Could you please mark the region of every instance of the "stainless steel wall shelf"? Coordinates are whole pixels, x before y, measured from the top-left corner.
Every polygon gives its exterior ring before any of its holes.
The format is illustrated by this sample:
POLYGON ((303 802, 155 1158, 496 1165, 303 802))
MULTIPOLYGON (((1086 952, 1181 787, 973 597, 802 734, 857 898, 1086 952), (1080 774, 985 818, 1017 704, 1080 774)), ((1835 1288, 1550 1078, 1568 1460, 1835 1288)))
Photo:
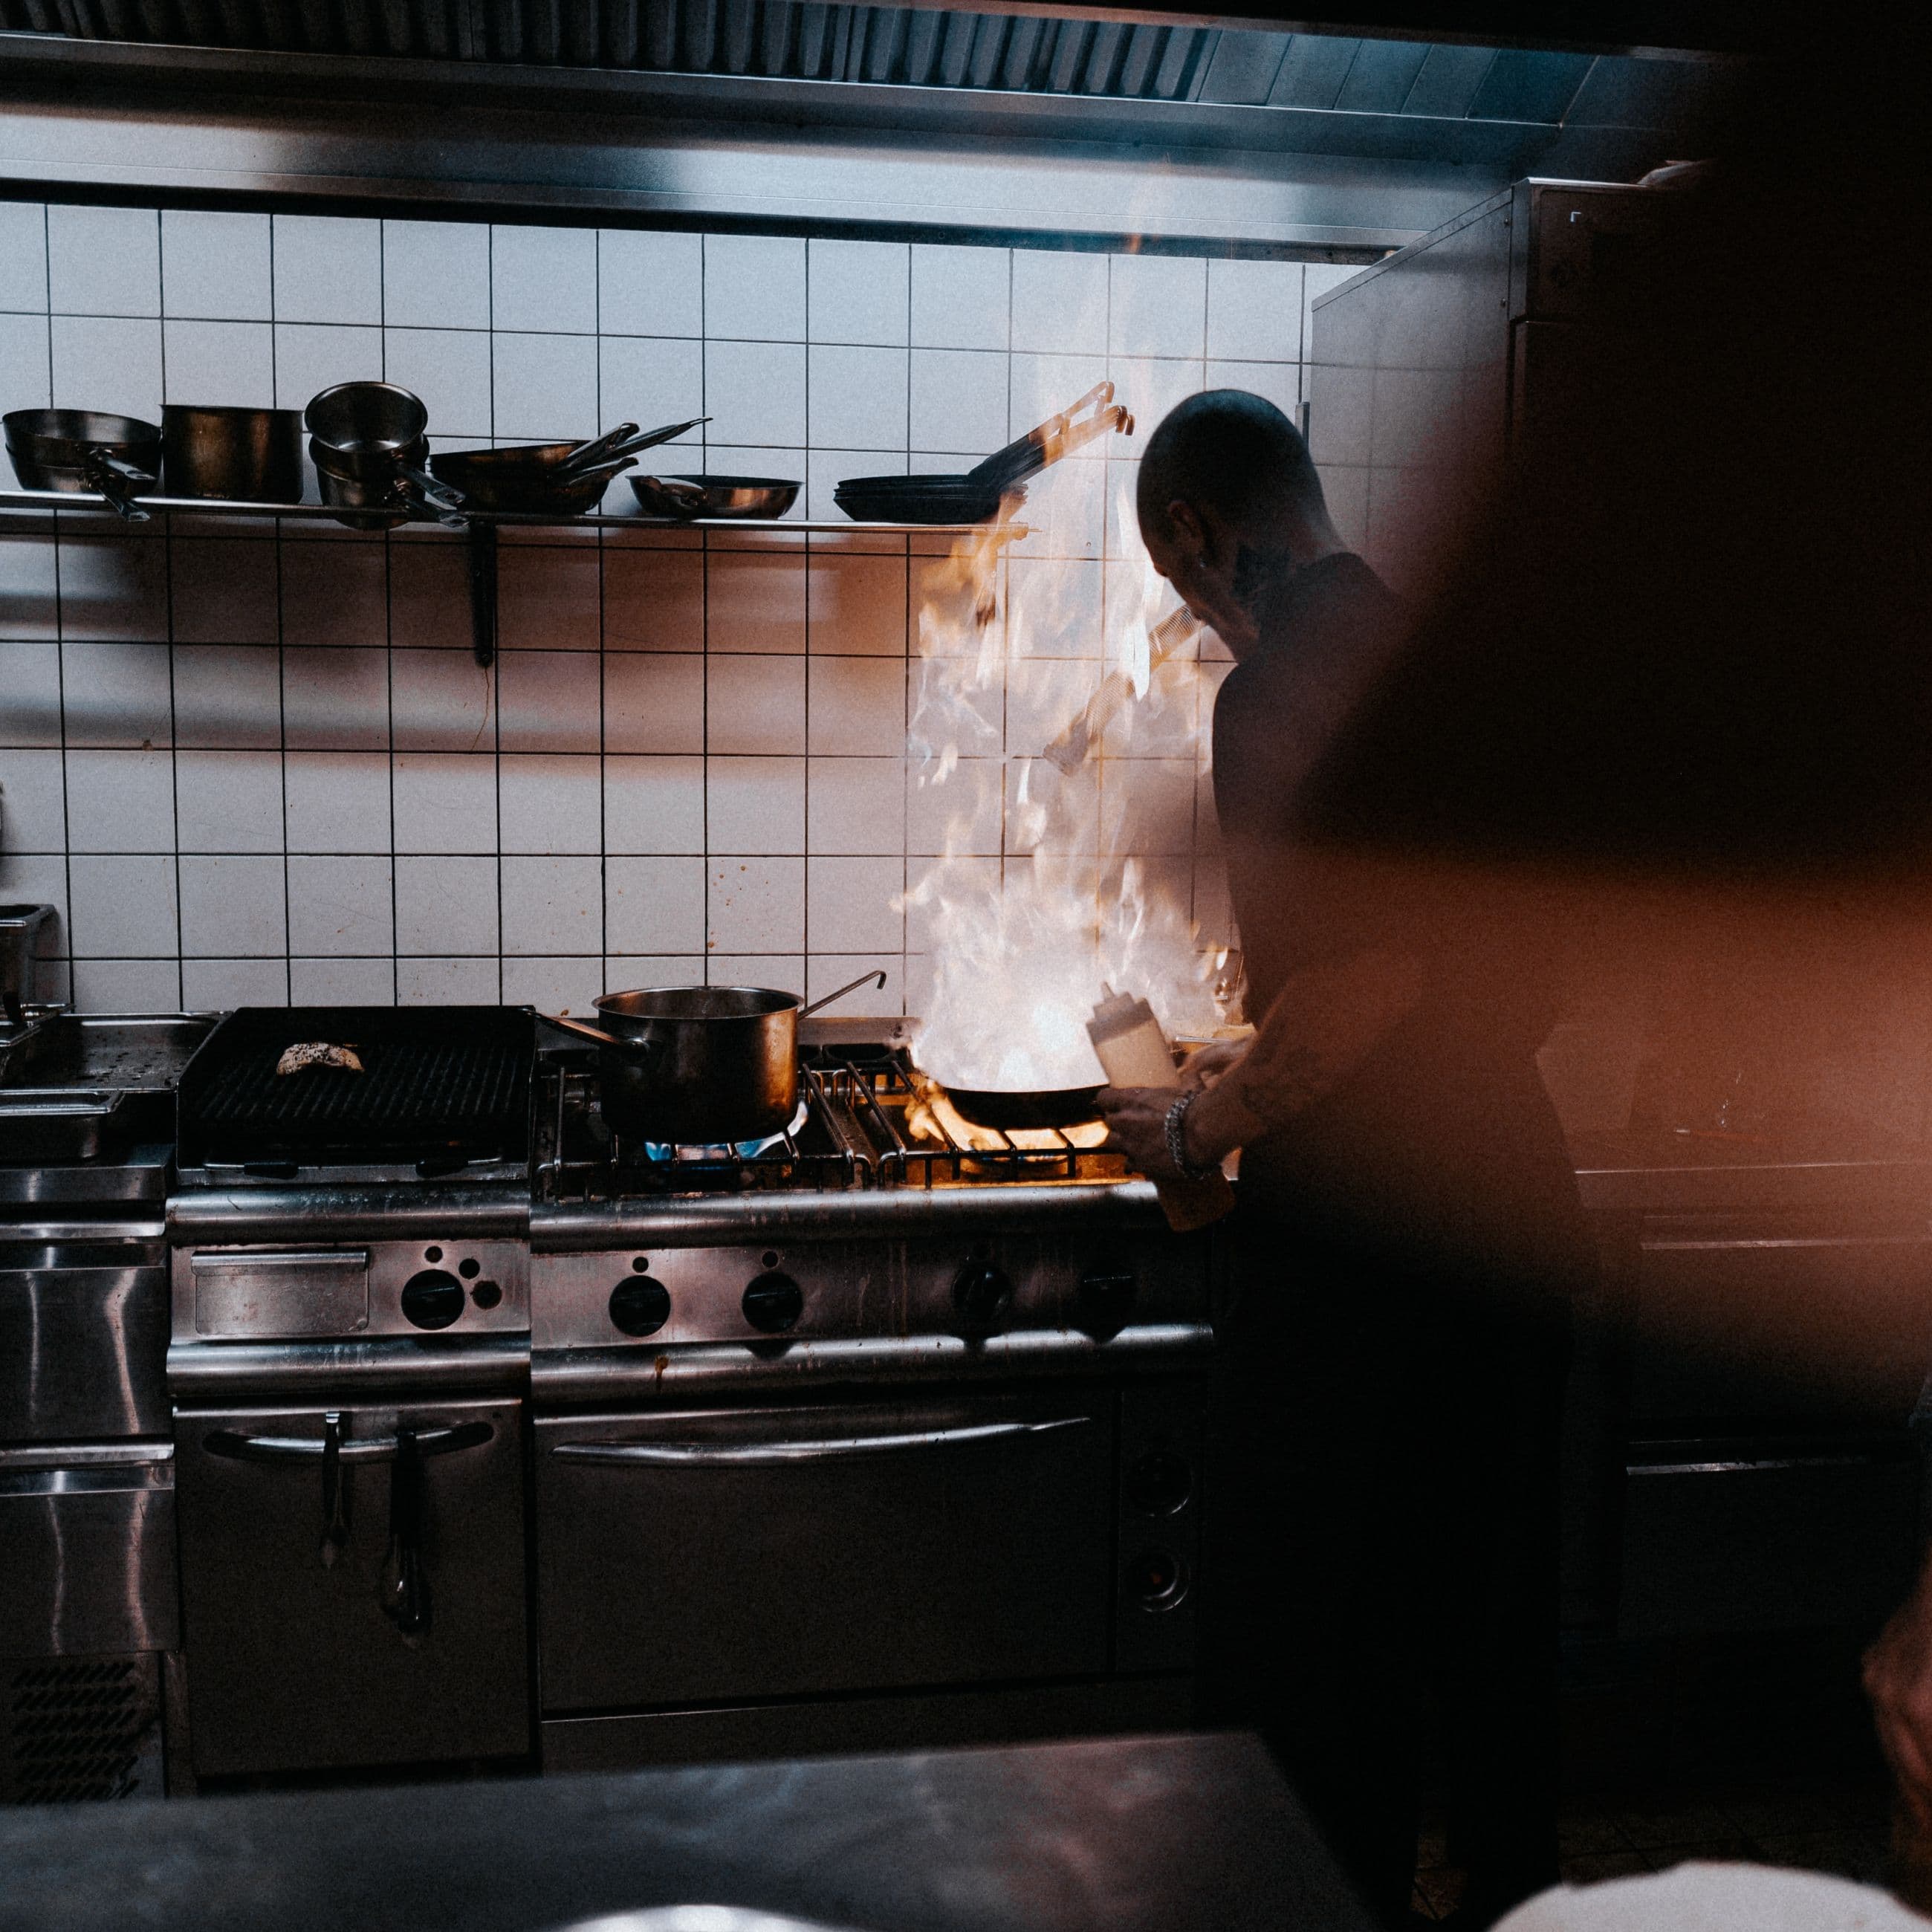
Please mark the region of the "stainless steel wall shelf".
MULTIPOLYGON (((833 520, 718 518, 688 520, 656 518, 632 514, 590 513, 562 517, 534 513, 465 510, 461 514, 465 523, 512 526, 634 529, 912 535, 958 534, 986 527, 982 525, 860 522, 844 518, 833 520)), ((173 514, 274 518, 299 520, 337 520, 341 512, 322 503, 274 503, 144 494, 136 500, 142 508, 173 514)), ((14 489, 0 490, 0 509, 112 512, 106 500, 96 494, 14 489)), ((439 519, 429 514, 411 515, 410 523, 434 525, 439 519)), ((1025 526, 1009 526, 1011 538, 1025 534, 1025 526)))
MULTIPOLYGON (((473 644, 478 664, 486 668, 495 662, 496 631, 498 532, 502 528, 604 529, 759 534, 790 533, 947 536, 985 530, 986 525, 859 522, 853 520, 664 519, 634 514, 592 513, 567 517, 480 510, 460 512, 459 532, 468 542, 473 644)), ((152 514, 211 518, 257 518, 298 521, 340 521, 337 509, 318 503, 292 504, 145 495, 136 500, 140 508, 152 514)), ((63 492, 17 488, 0 490, 0 512, 96 512, 112 518, 117 513, 104 497, 92 492, 63 492)), ((400 526, 436 527, 442 520, 434 512, 412 512, 400 526)), ((1017 542, 1030 533, 1024 524, 1004 525, 1001 541, 1017 542)))

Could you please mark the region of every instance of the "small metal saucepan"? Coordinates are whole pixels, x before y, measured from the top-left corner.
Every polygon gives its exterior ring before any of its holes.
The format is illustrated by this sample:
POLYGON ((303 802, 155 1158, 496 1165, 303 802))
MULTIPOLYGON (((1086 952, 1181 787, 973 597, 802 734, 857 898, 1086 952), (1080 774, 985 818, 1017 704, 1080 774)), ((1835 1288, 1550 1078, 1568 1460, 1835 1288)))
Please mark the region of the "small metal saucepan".
POLYGON ((427 409, 418 397, 398 386, 376 381, 357 381, 334 386, 312 397, 304 413, 322 500, 332 506, 374 510, 391 507, 392 515, 342 516, 337 520, 357 527, 384 527, 400 522, 425 503, 435 507, 444 522, 461 526, 462 496, 428 471, 427 409))
POLYGON ((32 409, 9 412, 0 422, 10 458, 19 480, 25 488, 74 494, 98 491, 124 520, 146 521, 150 514, 133 502, 136 494, 154 490, 161 470, 162 432, 159 427, 143 420, 112 413, 63 409, 32 409))
POLYGON ((601 1099, 604 1119, 615 1134, 653 1143, 705 1146, 754 1141, 781 1132, 796 1114, 798 1094, 797 1021, 868 984, 884 986, 886 974, 871 972, 807 1006, 794 994, 759 988, 688 986, 632 991, 604 995, 595 1002, 602 1026, 552 1016, 548 1023, 598 1044, 601 1099))
POLYGON ((177 496, 219 499, 244 502, 300 502, 303 494, 302 412, 292 410, 170 404, 164 406, 162 428, 164 471, 167 494, 177 496))

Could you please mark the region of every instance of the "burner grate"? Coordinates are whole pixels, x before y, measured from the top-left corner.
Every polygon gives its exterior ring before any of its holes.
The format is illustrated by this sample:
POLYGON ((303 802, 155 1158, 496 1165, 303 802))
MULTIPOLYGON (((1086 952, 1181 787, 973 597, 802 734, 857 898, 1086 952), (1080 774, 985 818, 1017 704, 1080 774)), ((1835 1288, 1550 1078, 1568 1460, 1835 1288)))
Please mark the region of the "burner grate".
POLYGON ((680 1148, 655 1160, 608 1136, 597 1112, 594 1055, 547 1054, 538 1112, 538 1186, 550 1199, 593 1198, 694 1193, 995 1186, 1017 1182, 1121 1180, 1132 1177, 1124 1157, 1110 1150, 1083 1148, 1058 1131, 1040 1130, 1018 1136, 984 1131, 985 1145, 969 1146, 953 1138, 926 1138, 914 1133, 909 1118, 917 1098, 911 1065, 902 1048, 849 1051, 820 1047, 807 1049, 800 1066, 806 1114, 803 1123, 754 1154, 729 1147, 680 1148))
POLYGON ((928 1114, 927 1133, 915 1134, 910 1120, 918 1097, 910 1058, 903 1048, 894 1048, 879 1056, 844 1055, 821 1074, 831 1091, 859 1120, 878 1149, 880 1181, 885 1186, 996 1185, 1016 1182, 1125 1180, 1132 1174, 1123 1156, 1108 1149, 1083 1148, 1057 1129, 1033 1130, 1021 1134, 976 1127, 971 1145, 955 1137, 943 1121, 928 1114))

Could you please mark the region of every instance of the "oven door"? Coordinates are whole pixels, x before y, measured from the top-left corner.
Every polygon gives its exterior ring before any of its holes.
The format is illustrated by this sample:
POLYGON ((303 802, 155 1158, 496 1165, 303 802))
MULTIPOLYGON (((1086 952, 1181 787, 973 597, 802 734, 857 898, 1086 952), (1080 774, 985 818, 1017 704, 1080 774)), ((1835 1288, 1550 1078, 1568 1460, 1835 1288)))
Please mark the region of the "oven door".
POLYGON ((525 1753, 530 1747, 520 1403, 502 1400, 374 1408, 281 1408, 177 1413, 177 1485, 193 1757, 202 1774, 436 1761, 525 1753))
POLYGON ((830 1691, 1076 1676, 1107 1670, 1113 1597, 1114 1436, 1111 1405, 1090 1393, 1057 1400, 1051 1395, 578 1417, 537 1423, 540 1678, 546 1711, 660 1706, 830 1691))

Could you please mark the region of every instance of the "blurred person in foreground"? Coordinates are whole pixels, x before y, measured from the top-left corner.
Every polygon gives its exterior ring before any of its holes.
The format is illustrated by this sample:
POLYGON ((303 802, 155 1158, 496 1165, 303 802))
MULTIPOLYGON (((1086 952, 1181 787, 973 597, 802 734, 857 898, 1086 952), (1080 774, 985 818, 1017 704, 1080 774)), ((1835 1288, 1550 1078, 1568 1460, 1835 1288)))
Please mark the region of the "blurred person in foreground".
POLYGON ((1222 1426, 1211 1465, 1204 1716, 1260 1728, 1358 1888, 1388 1923, 1406 1916, 1418 1851, 1419 1727, 1426 1689, 1438 1694, 1456 1766, 1457 1850, 1470 1868, 1472 1912, 1491 1916, 1556 1877, 1557 1437, 1567 1348, 1567 1293, 1588 1262, 1574 1179, 1534 1057, 1555 1016, 1556 986, 1545 959, 1508 957, 1490 924, 1438 890, 1389 892, 1322 852, 1300 827, 1326 754, 1403 645, 1404 614, 1370 568, 1340 542, 1301 437, 1272 404, 1239 392, 1208 392, 1180 404, 1150 439, 1138 474, 1140 524, 1154 562, 1236 658, 1214 708, 1215 797, 1254 1012, 1266 1016, 1252 1044, 1198 1056, 1184 1095, 1109 1093, 1102 1100, 1112 1134, 1143 1170, 1159 1176, 1242 1148, 1240 1300, 1223 1334, 1222 1426))
MULTIPOLYGON (((1798 1009, 1849 1034, 1888 1025, 1882 988, 1923 985, 1932 946, 1932 651, 1922 314, 1892 238, 1911 229, 1922 167, 1881 143, 1914 113, 1874 112, 1869 65, 1855 98, 1810 69, 1802 104, 1770 87, 1650 250, 1652 284, 1558 458, 1491 478, 1486 505, 1404 620, 1348 620, 1338 673, 1305 617, 1312 591, 1356 575, 1283 482, 1157 458, 1175 443, 1163 424, 1143 459, 1141 512, 1154 562, 1230 644, 1240 731, 1214 746, 1235 911, 1251 960, 1261 935, 1258 1036, 1244 1056, 1203 1060, 1170 1149, 1171 1095, 1109 1092, 1102 1100, 1118 1139, 1156 1178, 1242 1147, 1245 1262, 1222 1352, 1228 1384, 1202 1589, 1214 1715, 1262 1727, 1372 1905, 1398 1923, 1414 1851, 1414 1732, 1424 1681, 1441 1696, 1456 1786, 1450 1856, 1471 1874, 1463 1912, 1475 1924, 1555 1874, 1554 1454, 1566 1294, 1582 1265, 1569 1163, 1527 1083, 1568 957, 1634 981, 1742 986, 1774 971, 1798 1009), (1269 691, 1259 831, 1246 822, 1244 688, 1269 691)), ((1932 1584, 1875 1652, 1871 1678, 1895 1767, 1932 1816, 1932 1584)), ((1873 1324, 1899 1318, 1852 1294, 1822 1299, 1802 1344, 1822 1376, 1897 1343, 1873 1324)))

